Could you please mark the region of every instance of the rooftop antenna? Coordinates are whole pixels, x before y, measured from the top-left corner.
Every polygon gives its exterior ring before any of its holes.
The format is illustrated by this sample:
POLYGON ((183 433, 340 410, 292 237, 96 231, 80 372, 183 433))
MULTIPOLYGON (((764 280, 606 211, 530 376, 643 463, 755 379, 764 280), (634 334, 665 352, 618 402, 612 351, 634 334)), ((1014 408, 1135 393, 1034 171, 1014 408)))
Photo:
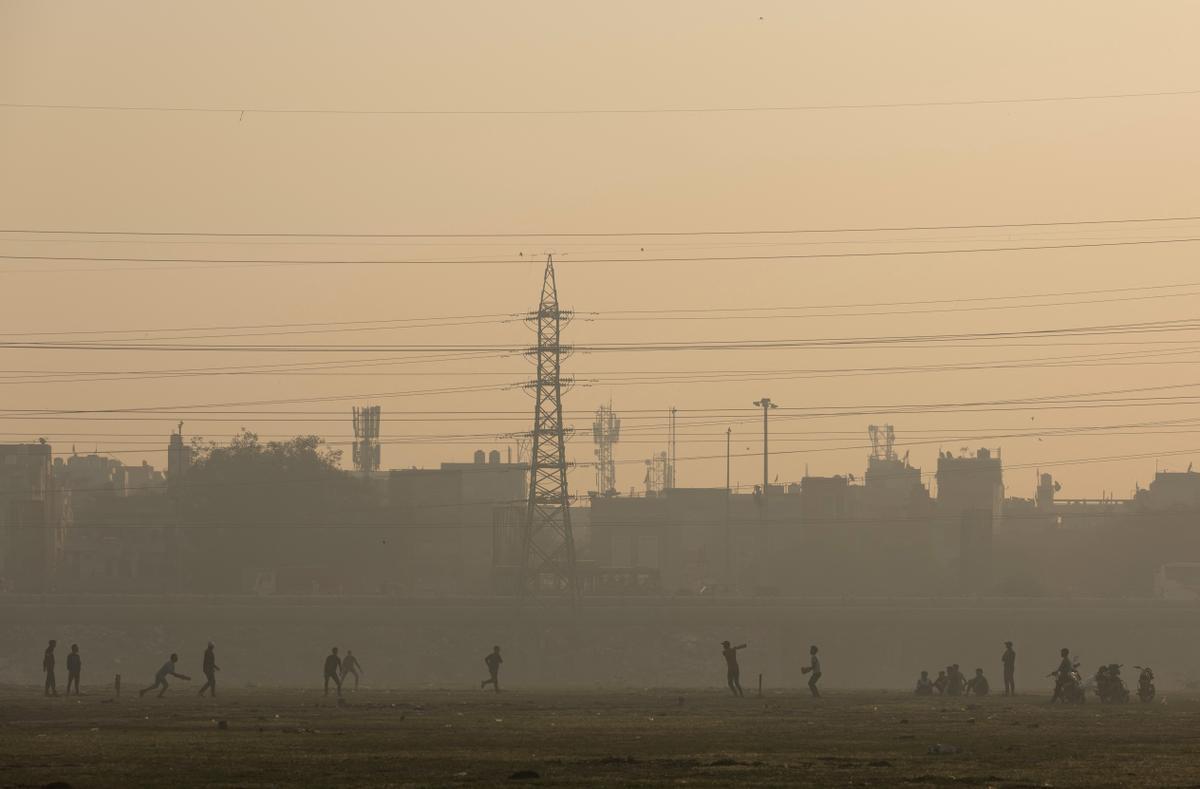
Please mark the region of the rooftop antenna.
POLYGON ((364 473, 374 472, 380 468, 381 452, 379 441, 381 406, 365 406, 360 408, 356 406, 352 412, 352 417, 355 440, 352 451, 352 459, 355 470, 364 473))
POLYGON ((596 446, 594 453, 597 459, 595 468, 596 478, 596 491, 603 496, 610 496, 616 494, 615 461, 613 455, 613 445, 620 440, 620 419, 615 415, 611 401, 606 405, 602 404, 596 411, 593 426, 593 440, 596 446))

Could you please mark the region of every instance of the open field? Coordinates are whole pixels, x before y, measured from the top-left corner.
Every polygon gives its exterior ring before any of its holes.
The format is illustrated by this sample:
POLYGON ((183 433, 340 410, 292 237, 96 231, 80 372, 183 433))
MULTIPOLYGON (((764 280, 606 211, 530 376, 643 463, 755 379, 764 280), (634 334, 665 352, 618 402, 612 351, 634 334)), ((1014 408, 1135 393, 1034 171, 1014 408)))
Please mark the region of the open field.
POLYGON ((901 692, 839 692, 817 701, 795 692, 734 699, 715 690, 575 691, 363 691, 347 694, 344 706, 312 689, 232 689, 215 701, 195 697, 196 683, 175 682, 164 699, 128 692, 117 700, 108 693, 45 700, 37 688, 0 687, 0 786, 43 786, 59 780, 73 787, 136 786, 324 786, 613 785, 966 786, 1025 787, 1200 786, 1200 698, 1175 696, 1154 705, 1050 707, 1043 697, 920 700, 901 692), (958 753, 929 754, 934 744, 952 745, 958 753), (539 777, 513 778, 524 770, 539 777))

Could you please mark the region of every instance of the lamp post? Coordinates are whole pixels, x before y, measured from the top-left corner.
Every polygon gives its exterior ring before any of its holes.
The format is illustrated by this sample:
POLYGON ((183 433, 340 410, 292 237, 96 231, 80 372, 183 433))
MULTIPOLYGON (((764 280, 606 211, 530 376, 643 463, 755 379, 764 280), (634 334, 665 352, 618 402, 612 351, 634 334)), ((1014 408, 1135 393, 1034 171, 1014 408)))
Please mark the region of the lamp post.
POLYGON ((754 401, 754 405, 762 408, 763 412, 763 486, 762 491, 765 513, 765 504, 767 500, 769 480, 769 472, 768 461, 769 457, 768 430, 768 417, 769 411, 778 407, 770 398, 765 397, 759 400, 754 401))
POLYGON ((755 406, 761 407, 763 411, 763 473, 762 496, 760 514, 760 532, 758 541, 759 549, 759 564, 757 575, 762 585, 770 587, 771 574, 769 524, 769 470, 768 417, 770 410, 779 407, 769 398, 765 397, 754 402, 755 406))

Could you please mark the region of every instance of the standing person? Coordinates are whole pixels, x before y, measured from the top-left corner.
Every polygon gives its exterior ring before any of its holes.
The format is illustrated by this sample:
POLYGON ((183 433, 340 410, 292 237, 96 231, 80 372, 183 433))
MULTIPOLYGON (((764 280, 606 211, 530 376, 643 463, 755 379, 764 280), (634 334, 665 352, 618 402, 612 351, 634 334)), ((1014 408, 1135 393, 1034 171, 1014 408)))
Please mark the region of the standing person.
POLYGON ((1005 650, 1002 655, 1003 672, 1004 682, 1004 696, 1016 696, 1015 683, 1015 670, 1016 654, 1014 650, 1012 641, 1005 641, 1005 650))
POLYGON ((55 656, 54 652, 56 645, 56 640, 50 639, 44 652, 43 663, 43 670, 45 675, 44 696, 57 696, 55 673, 55 656))
POLYGON ((810 666, 800 668, 803 674, 811 674, 808 684, 811 693, 814 698, 819 698, 820 694, 818 689, 817 684, 822 675, 820 661, 818 655, 818 648, 815 644, 810 647, 810 666))
POLYGON ((148 692, 161 687, 158 697, 162 697, 168 688, 168 684, 166 680, 167 676, 173 676, 186 681, 190 681, 190 677, 176 672, 175 668, 178 661, 178 654, 172 653, 169 659, 158 671, 155 676, 155 683, 139 691, 139 698, 148 692))
POLYGON ((215 673, 220 670, 215 661, 215 647, 213 643, 209 642, 203 655, 202 664, 202 670, 206 678, 206 683, 199 689, 199 695, 204 696, 206 690, 211 690, 211 695, 214 699, 216 695, 216 682, 215 673))
POLYGON ((338 655, 338 647, 333 647, 330 654, 325 658, 324 667, 324 695, 328 695, 330 679, 334 682, 336 687, 337 695, 341 697, 341 686, 340 671, 342 662, 338 655))
POLYGON ((75 691, 75 695, 80 695, 79 687, 81 672, 81 657, 79 653, 79 648, 77 644, 72 644, 71 651, 66 660, 68 675, 67 695, 70 695, 72 686, 74 684, 75 691))
POLYGON ((740 669, 738 663, 737 652, 747 647, 746 643, 735 647, 731 646, 731 642, 727 640, 722 642, 723 651, 722 652, 727 664, 727 682, 730 689, 734 696, 739 697, 744 697, 744 693, 740 683, 740 669))
POLYGON ((481 682, 481 689, 485 689, 487 685, 491 684, 496 692, 499 692, 498 674, 503 660, 500 653, 502 651, 498 645, 493 647, 493 651, 485 657, 484 661, 489 672, 489 678, 481 682))
POLYGON ((917 681, 914 694, 922 696, 932 696, 934 691, 934 682, 929 678, 928 671, 922 671, 917 681))
POLYGON ((960 669, 959 664, 953 664, 947 667, 947 680, 946 695, 951 696, 961 696, 965 688, 965 679, 962 674, 960 669))
POLYGON ((350 649, 347 651, 346 655, 341 664, 341 681, 344 683, 348 675, 353 674, 354 678, 354 690, 357 691, 359 684, 359 673, 362 669, 361 665, 350 649))

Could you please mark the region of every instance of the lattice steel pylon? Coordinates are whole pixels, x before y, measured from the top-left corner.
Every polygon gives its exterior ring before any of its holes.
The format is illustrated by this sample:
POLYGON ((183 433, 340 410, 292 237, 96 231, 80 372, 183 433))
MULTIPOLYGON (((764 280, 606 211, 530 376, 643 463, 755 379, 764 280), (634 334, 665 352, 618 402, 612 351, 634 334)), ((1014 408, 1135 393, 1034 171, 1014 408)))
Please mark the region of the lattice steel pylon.
POLYGON ((529 352, 536 358, 537 375, 530 387, 536 390, 529 475, 529 494, 523 540, 522 562, 518 596, 552 595, 569 598, 574 607, 581 595, 570 516, 562 406, 562 391, 572 383, 561 375, 561 364, 565 349, 560 342, 562 325, 573 317, 573 311, 559 309, 552 256, 548 256, 538 311, 527 314, 527 320, 537 328, 537 346, 529 352))

